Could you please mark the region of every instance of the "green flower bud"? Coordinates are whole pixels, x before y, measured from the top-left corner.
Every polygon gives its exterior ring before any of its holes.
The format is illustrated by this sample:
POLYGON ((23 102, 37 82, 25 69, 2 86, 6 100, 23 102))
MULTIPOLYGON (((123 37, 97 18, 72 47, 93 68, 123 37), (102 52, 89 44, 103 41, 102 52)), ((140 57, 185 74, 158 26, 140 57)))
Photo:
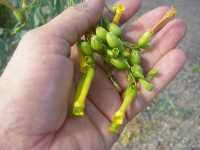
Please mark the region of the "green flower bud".
POLYGON ((131 72, 134 77, 137 78, 143 79, 144 77, 143 70, 141 66, 136 64, 135 65, 131 67, 131 72))
POLYGON ((130 57, 130 52, 129 51, 125 49, 125 50, 122 51, 122 56, 126 58, 130 57))
POLYGON ((89 56, 83 56, 83 60, 81 64, 81 69, 82 67, 83 71, 87 70, 89 68, 93 67, 95 63, 95 61, 93 57, 89 56))
POLYGON ((149 91, 152 91, 154 89, 154 85, 150 83, 143 79, 141 79, 139 80, 140 84, 144 87, 143 88, 149 91))
POLYGON ((19 10, 15 10, 14 12, 13 10, 13 13, 17 20, 18 21, 21 23, 24 23, 25 21, 25 17, 23 11, 19 10))
POLYGON ((97 53, 102 54, 103 48, 104 50, 104 45, 102 40, 98 37, 95 35, 93 37, 92 35, 91 41, 91 45, 92 49, 94 49, 97 53))
POLYGON ((118 57, 120 52, 119 48, 115 48, 107 50, 107 55, 112 58, 114 58, 118 57))
POLYGON ((152 80, 159 74, 158 70, 154 69, 151 69, 148 73, 146 78, 148 81, 152 80))
POLYGON ((105 41, 106 41, 106 36, 107 32, 106 29, 105 29, 102 27, 97 27, 96 30, 96 36, 105 41))
POLYGON ((114 56, 113 51, 110 49, 108 49, 107 52, 107 56, 111 58, 115 57, 114 56))
POLYGON ((83 41, 85 42, 81 42, 79 47, 80 47, 81 52, 85 55, 89 55, 88 56, 92 55, 93 51, 92 53, 92 49, 89 43, 90 42, 83 41))
POLYGON ((110 64, 114 67, 119 70, 125 70, 129 68, 128 62, 124 59, 122 58, 115 59, 117 58, 111 58, 110 60, 110 64))
POLYGON ((138 42, 138 46, 141 48, 147 48, 149 44, 149 42, 150 42, 153 35, 153 33, 149 31, 148 31, 144 33, 140 38, 138 42))
POLYGON ((106 36, 107 41, 108 45, 112 48, 117 48, 121 47, 121 40, 116 36, 112 33, 110 32, 108 32, 106 36))
POLYGON ((113 23, 112 22, 109 26, 109 31, 116 35, 117 36, 121 36, 122 33, 122 29, 120 27, 113 23))
POLYGON ((85 58, 84 58, 86 63, 91 66, 92 65, 96 64, 95 63, 95 61, 93 57, 89 56, 85 56, 85 58))
POLYGON ((129 58, 129 61, 131 65, 138 64, 142 63, 141 62, 141 56, 139 51, 132 51, 129 58))

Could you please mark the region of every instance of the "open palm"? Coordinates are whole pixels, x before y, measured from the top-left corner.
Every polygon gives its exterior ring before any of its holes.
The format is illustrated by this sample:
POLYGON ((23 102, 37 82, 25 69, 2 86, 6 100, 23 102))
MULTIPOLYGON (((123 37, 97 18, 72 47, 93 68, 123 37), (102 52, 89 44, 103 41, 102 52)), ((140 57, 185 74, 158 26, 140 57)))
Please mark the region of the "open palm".
MULTIPOLYGON (((65 11, 47 24, 41 27, 28 32, 21 41, 11 60, 5 70, 0 79, 0 122, 0 148, 3 150, 28 150, 26 149, 41 150, 47 149, 56 150, 97 150, 110 149, 118 136, 110 133, 107 130, 113 115, 119 107, 121 102, 121 98, 120 94, 126 86, 126 73, 113 73, 120 86, 120 91, 117 91, 105 74, 103 65, 100 62, 97 67, 97 72, 90 91, 87 102, 86 115, 81 118, 73 118, 69 117, 70 106, 72 103, 75 85, 75 75, 80 74, 76 67, 77 50, 73 48, 70 54, 70 48, 82 34, 89 30, 96 22, 103 9, 104 4, 104 0, 91 0, 83 7, 71 8, 65 11)), ((153 67, 159 69, 160 75, 153 81, 157 88, 152 92, 148 92, 142 89, 138 97, 127 112, 127 121, 143 109, 146 105, 150 103, 153 97, 159 93, 176 75, 181 69, 186 59, 183 51, 176 48, 179 42, 184 36, 186 28, 183 22, 179 19, 175 19, 170 22, 157 34, 152 43, 152 48, 143 54, 143 65, 146 71, 153 67)), ((159 7, 147 13, 136 21, 124 27, 124 37, 134 43, 144 31, 154 25, 163 15, 169 8, 167 7, 159 7)), ((123 3, 126 5, 126 11, 123 17, 123 21, 125 21, 136 13, 140 4, 139 0, 127 0, 123 3)))

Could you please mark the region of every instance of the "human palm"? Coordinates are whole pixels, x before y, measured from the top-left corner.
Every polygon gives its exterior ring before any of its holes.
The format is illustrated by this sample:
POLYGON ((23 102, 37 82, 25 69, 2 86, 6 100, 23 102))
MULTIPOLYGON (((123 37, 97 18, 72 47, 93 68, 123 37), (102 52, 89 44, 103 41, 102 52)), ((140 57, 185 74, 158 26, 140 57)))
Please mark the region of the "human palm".
MULTIPOLYGON (((121 72, 112 72, 120 86, 119 91, 114 87, 104 71, 104 66, 98 61, 96 75, 89 93, 87 99, 86 115, 81 118, 73 118, 69 116, 70 108, 72 103, 76 80, 79 73, 77 62, 77 50, 73 47, 70 54, 70 47, 76 42, 79 37, 95 24, 98 15, 102 13, 104 3, 103 0, 92 0, 83 8, 72 8, 67 10, 47 24, 39 28, 33 30, 26 34, 20 43, 14 55, 5 70, 0 79, 0 95, 1 99, 0 104, 0 118, 1 122, 0 127, 0 148, 3 150, 17 149, 22 150, 32 149, 37 150, 49 149, 54 150, 62 150, 66 149, 73 150, 97 150, 110 149, 115 140, 117 139, 118 135, 112 134, 106 130, 111 121, 113 115, 119 107, 121 102, 121 93, 126 86, 126 74, 121 72)), ((185 55, 183 51, 176 48, 180 40, 183 38, 186 28, 183 22, 177 18, 168 23, 155 37, 152 44, 152 48, 143 54, 143 66, 146 72, 153 67, 159 70, 160 75, 153 81, 156 87, 154 92, 148 92, 142 89, 134 103, 127 112, 126 122, 143 109, 146 105, 150 103, 153 97, 161 91, 175 76, 182 67, 185 61, 185 55)), ((159 7, 146 14, 136 21, 124 27, 124 37, 134 43, 144 31, 154 25, 163 15, 169 8, 167 7, 159 7)), ((128 0, 123 3, 126 5, 126 11, 122 21, 124 21, 131 17, 139 8, 139 0, 128 0)))

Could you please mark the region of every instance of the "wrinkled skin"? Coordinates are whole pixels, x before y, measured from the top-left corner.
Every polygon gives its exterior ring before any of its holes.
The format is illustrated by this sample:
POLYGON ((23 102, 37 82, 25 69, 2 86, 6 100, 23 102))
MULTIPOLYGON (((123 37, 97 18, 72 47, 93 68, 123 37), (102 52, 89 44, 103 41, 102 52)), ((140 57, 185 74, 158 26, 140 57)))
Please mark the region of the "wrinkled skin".
MULTIPOLYGON (((72 49, 70 54, 70 48, 82 34, 89 30, 97 21, 99 16, 102 12, 104 0, 90 0, 83 8, 79 7, 68 9, 47 24, 40 27, 29 32, 23 37, 10 61, 0 79, 0 141, 0 150, 43 150, 47 149, 54 150, 106 150, 111 148, 112 144, 116 141, 118 136, 107 132, 107 128, 114 113, 120 105, 121 98, 120 93, 126 86, 126 73, 113 73, 120 85, 120 92, 115 89, 112 84, 106 77, 103 66, 100 61, 98 63, 96 76, 88 96, 86 115, 81 118, 70 118, 68 112, 73 99, 76 75, 79 74, 76 63, 77 61, 77 52, 75 48, 72 49)), ((147 52, 143 54, 143 66, 147 72, 152 67, 158 68, 160 74, 153 82, 156 86, 155 92, 147 92, 141 89, 137 99, 127 112, 127 118, 126 122, 133 117, 152 101, 152 98, 160 92, 176 75, 181 69, 186 59, 184 52, 176 47, 185 34, 186 26, 180 19, 174 19, 167 24, 156 36, 153 41, 152 48, 147 52)), ((128 40, 132 42, 136 41, 141 34, 156 23, 169 8, 167 7, 159 7, 147 13, 136 21, 125 26, 124 31, 124 37, 128 40)), ((125 21, 135 14, 140 5, 139 0, 123 0, 127 8, 122 20, 125 21)))

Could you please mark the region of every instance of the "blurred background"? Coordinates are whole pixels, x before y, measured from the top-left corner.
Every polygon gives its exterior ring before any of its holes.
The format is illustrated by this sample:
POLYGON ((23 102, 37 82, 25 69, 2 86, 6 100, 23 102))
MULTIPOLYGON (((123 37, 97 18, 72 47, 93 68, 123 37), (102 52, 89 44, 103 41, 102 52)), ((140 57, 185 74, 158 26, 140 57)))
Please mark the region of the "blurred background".
MULTIPOLYGON (((187 54, 188 60, 183 70, 171 84, 163 91, 145 111, 141 113, 129 123, 125 130, 122 134, 118 142, 113 146, 112 150, 200 150, 200 66, 200 0, 141 0, 142 4, 141 8, 137 15, 131 19, 131 21, 148 11, 161 5, 170 5, 172 4, 176 6, 178 10, 178 16, 186 22, 188 27, 188 31, 186 36, 180 46, 187 54)), ((16 23, 15 19, 9 10, 4 7, 5 6, 0 5, 0 72, 2 72, 14 50, 23 33, 30 29, 43 24, 58 14, 68 5, 73 1, 79 2, 81 0, 36 0, 34 4, 26 15, 28 24, 25 28, 20 29, 20 25, 16 23)), ((18 0, 13 0, 13 3, 18 7, 18 0)), ((7 1, 5 0, 0 0, 0 2, 7 1)), ((110 2, 114 0, 106 0, 110 2)))
POLYGON ((131 121, 122 135, 119 141, 113 148, 113 150, 200 150, 200 75, 199 71, 196 66, 200 65, 200 8, 200 0, 142 0, 142 5, 141 9, 136 16, 139 16, 147 11, 157 7, 160 5, 167 5, 174 4, 177 8, 178 12, 178 16, 186 22, 188 27, 188 31, 186 36, 180 46, 187 54, 188 60, 184 68, 181 73, 177 76, 176 80, 171 83, 154 101, 152 105, 146 108, 144 112, 139 114, 136 118, 131 121))

